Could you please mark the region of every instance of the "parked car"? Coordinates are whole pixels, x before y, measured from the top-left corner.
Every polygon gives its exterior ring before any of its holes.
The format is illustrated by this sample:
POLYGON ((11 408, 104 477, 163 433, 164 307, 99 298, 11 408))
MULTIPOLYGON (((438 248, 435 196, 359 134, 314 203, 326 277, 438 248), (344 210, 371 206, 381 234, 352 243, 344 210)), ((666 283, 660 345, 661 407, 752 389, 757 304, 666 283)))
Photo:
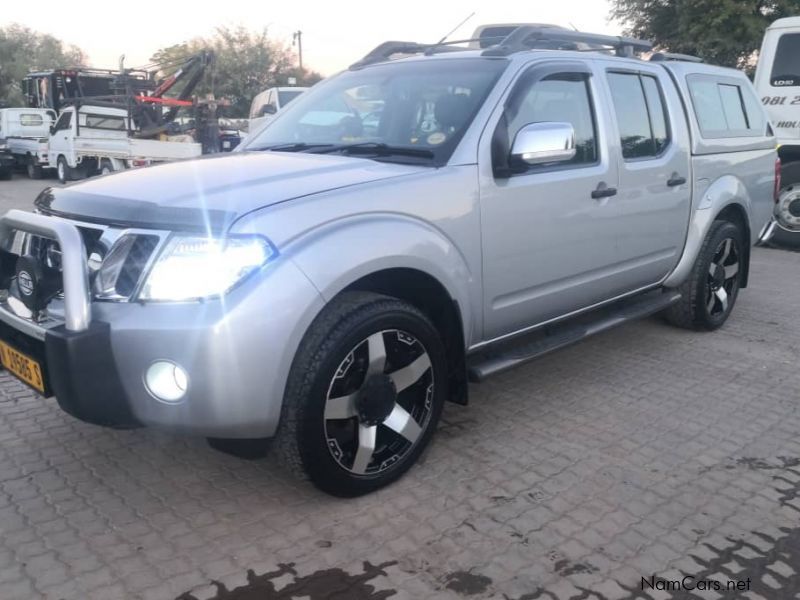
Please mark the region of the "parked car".
POLYGON ((48 149, 48 137, 52 126, 55 121, 55 112, 51 109, 21 108, 6 108, 0 110, 0 137, 6 137, 8 150, 14 158, 16 166, 24 168, 31 179, 40 179, 46 169, 50 169, 48 149))
POLYGON ((157 166, 43 192, 35 202, 40 214, 12 211, 0 220, 0 272, 7 299, 0 303, 0 359, 10 371, 79 419, 112 427, 161 426, 225 441, 274 437, 274 450, 291 468, 327 492, 345 497, 366 493, 396 480, 415 462, 433 435, 445 401, 466 404, 468 385, 610 327, 656 313, 680 327, 713 331, 725 323, 749 277, 750 249, 773 212, 775 189, 776 142, 750 82, 743 73, 661 54, 648 62, 633 56, 652 47, 644 41, 523 25, 484 50, 387 42, 346 71, 319 84, 293 102, 236 153, 157 166), (373 116, 380 99, 379 124, 365 132, 359 109, 373 116), (598 52, 561 50, 577 42, 602 49, 598 52), (554 50, 530 49, 546 38, 554 50))
POLYGON ((251 103, 249 125, 248 130, 251 134, 271 120, 277 112, 301 95, 305 91, 310 88, 304 87, 274 87, 266 90, 255 96, 251 103))

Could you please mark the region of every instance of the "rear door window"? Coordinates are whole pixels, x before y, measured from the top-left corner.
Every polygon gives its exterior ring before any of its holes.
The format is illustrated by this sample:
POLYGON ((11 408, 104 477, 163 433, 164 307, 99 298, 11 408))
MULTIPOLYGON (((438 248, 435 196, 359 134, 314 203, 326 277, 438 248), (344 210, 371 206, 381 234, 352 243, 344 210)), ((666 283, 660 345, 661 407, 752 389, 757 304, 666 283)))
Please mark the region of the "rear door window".
POLYGON ((623 156, 626 160, 658 157, 669 145, 669 133, 668 124, 659 84, 655 77, 644 74, 612 71, 608 73, 608 80, 617 119, 623 156))

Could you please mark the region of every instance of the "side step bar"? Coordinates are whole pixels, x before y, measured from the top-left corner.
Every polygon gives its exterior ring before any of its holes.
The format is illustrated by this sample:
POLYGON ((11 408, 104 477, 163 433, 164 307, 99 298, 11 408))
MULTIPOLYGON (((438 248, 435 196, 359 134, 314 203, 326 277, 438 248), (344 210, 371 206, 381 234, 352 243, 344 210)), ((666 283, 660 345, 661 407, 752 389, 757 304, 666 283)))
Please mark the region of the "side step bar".
POLYGON ((681 294, 674 291, 657 290, 629 299, 623 300, 581 316, 545 327, 529 335, 504 342, 468 357, 468 375, 471 382, 479 383, 490 376, 512 368, 538 357, 619 325, 650 316, 667 308, 681 298, 681 294))

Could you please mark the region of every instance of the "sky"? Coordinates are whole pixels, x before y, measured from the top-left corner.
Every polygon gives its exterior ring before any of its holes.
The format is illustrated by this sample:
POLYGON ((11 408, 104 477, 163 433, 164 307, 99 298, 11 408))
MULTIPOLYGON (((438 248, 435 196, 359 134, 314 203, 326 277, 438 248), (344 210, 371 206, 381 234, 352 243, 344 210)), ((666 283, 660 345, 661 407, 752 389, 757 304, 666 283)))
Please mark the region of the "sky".
POLYGON ((240 0, 181 2, 143 2, 139 4, 118 4, 116 9, 110 11, 108 1, 82 0, 76 4, 64 4, 63 0, 41 0, 33 11, 26 3, 6 0, 0 13, 0 26, 19 23, 77 45, 88 54, 90 67, 117 68, 120 55, 126 54, 125 66, 134 67, 146 64, 155 50, 199 36, 209 36, 218 25, 241 25, 254 29, 267 28, 272 37, 290 43, 293 31, 302 30, 304 65, 329 76, 359 59, 377 44, 390 39, 424 42, 436 42, 472 12, 477 13, 450 39, 468 38, 477 25, 487 23, 526 22, 549 23, 600 33, 620 34, 619 24, 608 22, 609 0, 487 0, 479 1, 431 0, 401 0, 397 2, 368 2, 349 0, 300 0, 280 1, 240 0))

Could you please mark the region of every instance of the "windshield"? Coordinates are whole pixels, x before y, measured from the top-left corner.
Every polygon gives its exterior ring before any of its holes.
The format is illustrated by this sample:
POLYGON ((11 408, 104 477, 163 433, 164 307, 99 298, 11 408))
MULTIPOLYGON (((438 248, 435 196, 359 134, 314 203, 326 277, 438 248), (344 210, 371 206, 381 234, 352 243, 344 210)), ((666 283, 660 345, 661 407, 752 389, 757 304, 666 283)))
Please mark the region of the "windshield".
POLYGON ((343 73, 316 86, 300 97, 248 143, 247 150, 304 151, 308 152, 327 151, 358 152, 359 156, 380 160, 429 162, 445 164, 507 63, 503 60, 465 59, 425 60, 382 64, 343 73))
POLYGON ((304 90, 300 90, 296 91, 278 91, 279 106, 284 107, 301 94, 304 90))
POLYGON ((800 85, 800 34, 795 33, 782 35, 778 43, 771 75, 771 85, 776 86, 796 86, 800 85))

